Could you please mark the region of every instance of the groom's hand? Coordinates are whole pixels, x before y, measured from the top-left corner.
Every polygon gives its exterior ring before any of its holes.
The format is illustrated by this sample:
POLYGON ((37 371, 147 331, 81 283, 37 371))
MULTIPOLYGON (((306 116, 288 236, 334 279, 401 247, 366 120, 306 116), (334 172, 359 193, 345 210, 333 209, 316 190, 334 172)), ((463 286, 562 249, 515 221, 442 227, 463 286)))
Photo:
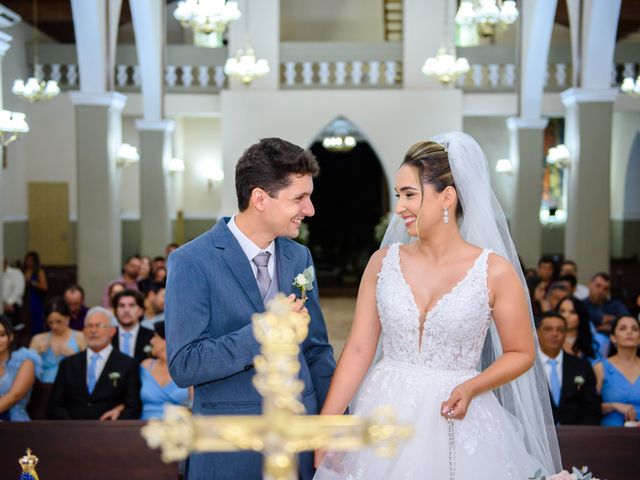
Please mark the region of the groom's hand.
POLYGON ((302 300, 296 297, 295 294, 290 294, 288 298, 288 300, 292 302, 292 311, 299 313, 303 315, 308 315, 308 311, 306 307, 305 306, 305 302, 302 300))

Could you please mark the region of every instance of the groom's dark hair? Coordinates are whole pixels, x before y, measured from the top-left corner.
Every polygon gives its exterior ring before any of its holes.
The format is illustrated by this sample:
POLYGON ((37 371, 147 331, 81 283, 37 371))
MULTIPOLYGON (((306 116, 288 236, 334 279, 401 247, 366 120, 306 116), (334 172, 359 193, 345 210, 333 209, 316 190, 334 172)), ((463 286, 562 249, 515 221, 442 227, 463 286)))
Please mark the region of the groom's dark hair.
POLYGON ((235 182, 239 212, 248 209, 251 194, 254 188, 260 188, 266 191, 272 198, 276 197, 279 191, 289 186, 290 182, 289 175, 294 174, 302 175, 309 174, 315 178, 319 173, 319 166, 315 157, 311 152, 284 140, 279 138, 265 138, 248 148, 243 154, 236 165, 235 182))

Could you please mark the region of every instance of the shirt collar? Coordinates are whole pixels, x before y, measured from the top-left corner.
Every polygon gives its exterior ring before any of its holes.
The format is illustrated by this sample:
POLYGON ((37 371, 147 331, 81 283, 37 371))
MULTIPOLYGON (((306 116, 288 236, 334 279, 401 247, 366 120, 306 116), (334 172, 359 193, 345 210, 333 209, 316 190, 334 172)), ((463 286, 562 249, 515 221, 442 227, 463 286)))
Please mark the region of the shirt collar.
MULTIPOLYGON (((552 359, 552 358, 548 356, 540 350, 539 349, 539 354, 542 362, 545 366, 547 363, 547 361, 552 359)), ((555 359, 560 367, 563 363, 563 358, 564 354, 562 349, 561 349, 559 354, 555 357, 555 359)))
POLYGON ((255 243, 240 230, 235 221, 235 214, 228 222, 227 226, 236 239, 239 243, 243 251, 249 260, 252 261, 255 256, 262 252, 269 252, 272 259, 275 254, 275 242, 273 241, 264 249, 259 248, 255 243))
POLYGON ((128 330, 126 330, 120 326, 119 325, 118 331, 120 336, 121 336, 126 332, 130 333, 133 337, 135 337, 139 331, 140 325, 138 322, 132 329, 128 330))
POLYGON ((98 354, 102 360, 106 361, 109 357, 113 349, 113 347, 111 343, 110 342, 107 346, 98 352, 96 352, 89 348, 87 348, 86 353, 87 357, 87 361, 89 361, 94 354, 98 354))

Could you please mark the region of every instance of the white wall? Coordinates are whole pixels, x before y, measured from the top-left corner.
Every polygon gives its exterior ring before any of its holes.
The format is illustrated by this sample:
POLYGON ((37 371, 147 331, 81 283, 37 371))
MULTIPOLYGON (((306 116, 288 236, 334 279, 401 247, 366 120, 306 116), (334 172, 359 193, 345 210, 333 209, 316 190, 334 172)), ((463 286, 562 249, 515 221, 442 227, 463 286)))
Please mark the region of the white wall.
MULTIPOLYGON (((625 178, 627 174, 634 139, 640 132, 640 112, 614 112, 613 117, 612 131, 611 182, 611 218, 615 220, 640 220, 640 203, 633 208, 632 205, 627 205, 625 210, 625 178)), ((635 158, 636 165, 640 162, 640 158, 635 158)), ((635 185, 636 194, 639 186, 635 185)))
POLYGON ((343 115, 353 122, 366 137, 380 159, 386 175, 391 182, 406 150, 414 143, 428 138, 436 133, 462 129, 462 95, 459 90, 440 89, 419 91, 297 91, 255 92, 222 91, 222 137, 225 177, 221 214, 229 214, 237 210, 233 182, 225 179, 233 179, 235 164, 245 148, 265 137, 277 136, 307 148, 323 127, 339 115, 343 115))
POLYGON ((357 42, 384 41, 383 1, 361 0, 280 0, 280 7, 281 14, 280 23, 280 41, 344 41, 357 42))

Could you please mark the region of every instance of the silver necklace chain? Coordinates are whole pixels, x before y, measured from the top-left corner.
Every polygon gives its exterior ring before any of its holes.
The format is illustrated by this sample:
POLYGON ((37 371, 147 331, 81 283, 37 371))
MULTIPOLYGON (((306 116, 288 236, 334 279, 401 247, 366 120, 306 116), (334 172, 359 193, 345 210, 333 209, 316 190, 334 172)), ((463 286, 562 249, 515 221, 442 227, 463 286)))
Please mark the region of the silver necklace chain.
POLYGON ((456 449, 455 442, 454 421, 451 417, 447 419, 448 427, 448 434, 449 450, 448 454, 449 468, 449 480, 455 480, 456 476, 456 449))

